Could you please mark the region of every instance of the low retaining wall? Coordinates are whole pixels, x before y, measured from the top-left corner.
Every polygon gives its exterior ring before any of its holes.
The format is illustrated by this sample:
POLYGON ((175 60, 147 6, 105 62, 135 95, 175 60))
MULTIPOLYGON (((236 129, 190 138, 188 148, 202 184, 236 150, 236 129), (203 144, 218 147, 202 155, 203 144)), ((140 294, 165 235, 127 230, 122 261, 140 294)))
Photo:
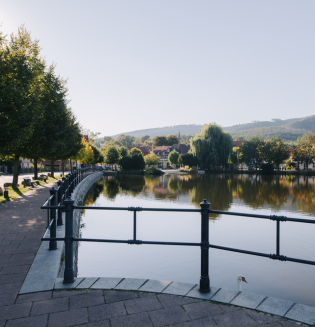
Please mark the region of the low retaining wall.
MULTIPOLYGON (((98 173, 94 173, 85 178, 75 189, 71 196, 74 201, 74 205, 83 205, 87 197, 94 188, 96 183, 99 179, 103 178, 103 171, 98 173)), ((80 209, 75 209, 73 215, 73 234, 75 238, 79 238, 80 231, 81 211, 80 209)), ((79 242, 74 242, 74 270, 75 276, 77 276, 78 266, 78 248, 79 242)), ((63 266, 62 266, 59 273, 58 277, 63 277, 63 266)))
MULTIPOLYGON (((43 241, 38 251, 30 269, 19 292, 20 294, 50 290, 54 288, 55 281, 58 276, 63 277, 64 241, 57 241, 57 249, 53 251, 49 250, 49 242, 43 241)), ((93 188, 96 182, 103 177, 103 172, 98 172, 89 175, 77 186, 71 196, 71 198, 75 201, 75 205, 83 204, 86 198, 93 188)), ((79 237, 81 210, 74 210, 74 233, 75 237, 79 237)), ((65 225, 57 226, 57 238, 65 238, 65 225)), ((77 271, 77 264, 78 242, 74 242, 75 259, 75 266, 74 264, 75 274, 77 271)), ((49 233, 46 232, 44 237, 49 237, 49 233)), ((65 221, 65 215, 63 212, 63 221, 65 221)))

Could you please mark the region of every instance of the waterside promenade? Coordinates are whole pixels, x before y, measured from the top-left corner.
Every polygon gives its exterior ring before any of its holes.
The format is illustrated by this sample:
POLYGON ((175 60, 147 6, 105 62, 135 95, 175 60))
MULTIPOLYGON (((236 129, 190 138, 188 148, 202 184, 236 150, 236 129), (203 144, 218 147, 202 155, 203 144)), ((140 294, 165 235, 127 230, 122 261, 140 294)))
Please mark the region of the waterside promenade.
POLYGON ((274 316, 239 306, 189 297, 141 291, 104 289, 90 287, 93 283, 85 286, 81 283, 82 288, 70 289, 57 289, 25 294, 19 294, 20 290, 40 246, 47 222, 46 217, 46 211, 39 209, 49 195, 49 190, 55 183, 41 185, 31 190, 18 199, 0 206, 0 327, 26 326, 89 326, 122 327, 133 326, 137 327, 146 326, 167 326, 190 327, 221 326, 264 326, 277 327, 296 326, 296 323, 280 316, 274 316))

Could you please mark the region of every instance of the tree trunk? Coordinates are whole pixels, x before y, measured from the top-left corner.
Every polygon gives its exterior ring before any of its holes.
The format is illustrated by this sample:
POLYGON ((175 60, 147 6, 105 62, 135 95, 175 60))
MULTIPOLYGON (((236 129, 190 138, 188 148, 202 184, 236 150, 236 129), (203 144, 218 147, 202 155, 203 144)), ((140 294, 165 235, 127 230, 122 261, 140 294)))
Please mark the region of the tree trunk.
POLYGON ((65 164, 64 159, 62 162, 62 174, 64 177, 65 164))
POLYGON ((51 177, 54 177, 54 161, 51 160, 51 177))
POLYGON ((278 164, 277 172, 279 176, 279 166, 281 165, 278 164))
POLYGON ((73 171, 73 165, 71 159, 70 161, 70 166, 71 174, 73 171))
POLYGON ((308 173, 308 162, 306 162, 306 173, 308 173))
POLYGON ((38 180, 38 163, 37 159, 34 159, 34 179, 37 180, 38 180))
POLYGON ((14 168, 13 177, 12 186, 13 188, 17 188, 18 182, 19 166, 19 155, 15 155, 14 158, 14 168))

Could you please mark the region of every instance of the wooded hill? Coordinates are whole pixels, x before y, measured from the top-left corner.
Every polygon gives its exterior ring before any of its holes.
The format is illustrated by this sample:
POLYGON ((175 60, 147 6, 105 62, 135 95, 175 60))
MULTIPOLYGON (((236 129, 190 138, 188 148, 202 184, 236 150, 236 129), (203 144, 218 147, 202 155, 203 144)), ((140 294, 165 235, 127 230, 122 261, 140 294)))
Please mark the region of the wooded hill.
MULTIPOLYGON (((268 140, 272 137, 279 137, 286 142, 295 142, 298 137, 310 132, 315 133, 315 115, 309 117, 286 119, 288 120, 275 119, 268 121, 257 121, 245 124, 240 124, 228 127, 223 127, 223 131, 228 131, 234 138, 241 137, 248 139, 254 136, 259 136, 267 140, 268 140)), ((137 138, 148 134, 150 137, 159 136, 166 136, 172 134, 178 135, 179 131, 181 135, 194 135, 198 133, 203 125, 195 125, 192 124, 188 125, 177 125, 164 127, 139 130, 120 134, 112 136, 114 139, 120 135, 129 135, 137 138)))

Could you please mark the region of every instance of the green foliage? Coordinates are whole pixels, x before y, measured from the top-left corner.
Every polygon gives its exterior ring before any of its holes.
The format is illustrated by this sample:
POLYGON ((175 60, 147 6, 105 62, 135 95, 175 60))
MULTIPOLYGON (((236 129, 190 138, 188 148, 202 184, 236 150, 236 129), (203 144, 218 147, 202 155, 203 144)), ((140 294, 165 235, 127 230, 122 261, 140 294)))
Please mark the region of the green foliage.
POLYGON ((274 164, 268 163, 265 163, 261 164, 261 169, 263 173, 268 174, 272 174, 274 170, 273 165, 274 164))
POLYGON ((159 161, 159 159, 154 153, 150 153, 152 154, 149 154, 145 156, 144 155, 145 164, 149 166, 151 166, 158 165, 159 161))
POLYGON ((154 140, 152 146, 154 148, 157 146, 172 146, 173 144, 177 144, 179 143, 178 139, 176 135, 168 135, 167 137, 165 136, 158 136, 154 137, 154 140))
POLYGON ((140 150, 136 148, 132 148, 129 152, 127 156, 121 158, 119 162, 120 166, 125 170, 143 170, 145 166, 145 163, 141 150, 140 150))
POLYGON ((225 165, 227 162, 229 154, 231 151, 233 143, 232 137, 227 132, 223 132, 222 128, 215 124, 210 124, 204 126, 201 130, 200 134, 196 135, 191 141, 191 150, 193 154, 197 157, 201 165, 205 168, 212 170, 221 165, 225 165))
POLYGON ((169 162, 173 165, 177 165, 179 160, 179 153, 175 151, 173 151, 169 153, 168 158, 169 162))
POLYGON ((160 170, 153 167, 150 168, 147 168, 145 171, 145 175, 152 175, 159 176, 164 174, 165 173, 160 170))
POLYGON ((124 146, 132 146, 135 140, 135 137, 133 136, 126 135, 122 135, 120 136, 115 140, 120 144, 124 146))
POLYGON ((183 166, 187 166, 191 167, 199 165, 198 164, 198 160, 196 156, 195 156, 191 153, 187 153, 185 154, 181 154, 179 157, 179 164, 183 166))
POLYGON ((148 135, 143 135, 140 139, 143 144, 145 141, 146 141, 150 139, 150 136, 148 135))
POLYGON ((118 149, 114 146, 108 146, 104 154, 104 162, 107 164, 114 164, 118 163, 120 156, 118 149))
POLYGON ((128 155, 128 151, 129 151, 127 147, 123 146, 119 148, 120 155, 123 157, 127 156, 128 155))
MULTIPOLYGON (((239 150, 239 162, 244 162, 248 165, 252 165, 256 167, 256 169, 259 167, 264 159, 258 149, 264 145, 264 141, 262 138, 258 137, 252 137, 246 142, 240 145, 239 150)), ((238 161, 234 162, 235 163, 238 161)))
POLYGON ((14 155, 15 163, 13 185, 17 186, 17 177, 19 161, 19 156, 25 156, 25 141, 33 131, 36 121, 41 118, 42 113, 39 104, 41 80, 44 73, 45 65, 44 61, 40 56, 40 48, 37 40, 33 41, 30 36, 30 34, 23 26, 19 27, 17 35, 12 34, 9 42, 1 33, 0 42, 0 124, 1 128, 0 139, 0 153, 3 155, 14 155))

